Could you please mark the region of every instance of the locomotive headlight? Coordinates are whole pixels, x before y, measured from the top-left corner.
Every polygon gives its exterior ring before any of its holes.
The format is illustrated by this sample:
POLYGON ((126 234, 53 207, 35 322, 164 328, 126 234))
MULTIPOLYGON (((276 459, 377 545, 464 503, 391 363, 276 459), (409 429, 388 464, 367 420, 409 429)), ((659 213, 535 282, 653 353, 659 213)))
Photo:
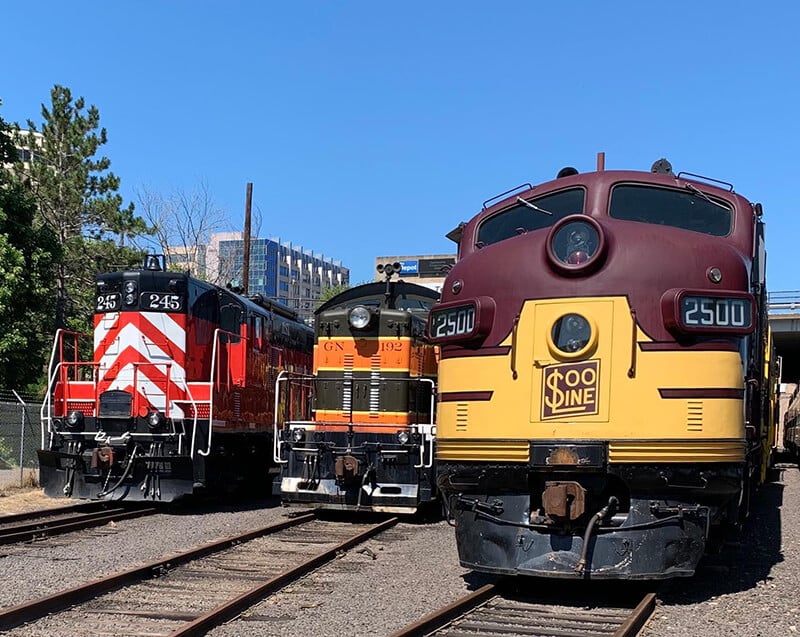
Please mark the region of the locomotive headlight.
POLYGON ((292 430, 292 438, 295 443, 301 443, 305 438, 306 433, 305 429, 301 428, 296 428, 292 430))
POLYGON ((547 243, 547 253, 550 261, 554 268, 564 274, 572 274, 583 273, 599 265, 605 250, 605 243, 604 234, 598 222, 592 218, 584 215, 572 215, 557 222, 551 230, 547 243))
POLYGON ((401 430, 397 432, 397 440, 399 443, 404 445, 408 443, 410 439, 410 433, 406 430, 401 430))
POLYGON ((350 311, 348 320, 351 327, 355 329, 363 329, 367 327, 371 321, 372 315, 369 309, 363 306, 357 306, 350 311))
POLYGON ((77 429, 82 426, 84 421, 84 417, 82 412, 77 410, 72 410, 67 416, 65 420, 67 426, 71 429, 77 429))
POLYGON ((163 415, 158 411, 154 410, 149 413, 147 417, 147 424, 150 429, 154 430, 159 428, 165 421, 163 415))
POLYGON ((548 342, 552 350, 568 358, 577 358, 587 353, 596 344, 597 333, 588 319, 578 314, 570 313, 562 316, 555 321, 548 336, 548 342))

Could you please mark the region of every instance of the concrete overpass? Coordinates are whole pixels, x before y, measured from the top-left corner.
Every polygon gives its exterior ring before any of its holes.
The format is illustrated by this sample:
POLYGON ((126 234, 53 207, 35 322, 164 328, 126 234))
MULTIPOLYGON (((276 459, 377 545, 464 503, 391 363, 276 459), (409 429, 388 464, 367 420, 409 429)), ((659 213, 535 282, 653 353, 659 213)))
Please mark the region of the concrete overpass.
POLYGON ((769 319, 777 354, 782 360, 782 372, 781 383, 800 383, 800 291, 785 291, 769 293, 769 319))

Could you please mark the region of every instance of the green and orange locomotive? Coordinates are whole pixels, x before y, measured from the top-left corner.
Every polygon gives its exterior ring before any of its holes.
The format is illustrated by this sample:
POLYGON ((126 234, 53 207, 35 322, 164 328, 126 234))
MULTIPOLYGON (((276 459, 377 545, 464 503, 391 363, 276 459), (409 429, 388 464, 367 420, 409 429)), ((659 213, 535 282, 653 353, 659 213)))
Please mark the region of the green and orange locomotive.
POLYGON ((285 373, 279 379, 277 392, 312 393, 310 415, 305 415, 301 404, 288 413, 277 411, 275 460, 283 469, 275 490, 285 505, 338 510, 410 513, 437 499, 434 462, 436 367, 435 350, 424 334, 429 310, 440 295, 434 289, 392 278, 400 269, 400 263, 380 266, 387 280, 350 288, 320 306, 315 313, 314 375, 308 376, 285 373))

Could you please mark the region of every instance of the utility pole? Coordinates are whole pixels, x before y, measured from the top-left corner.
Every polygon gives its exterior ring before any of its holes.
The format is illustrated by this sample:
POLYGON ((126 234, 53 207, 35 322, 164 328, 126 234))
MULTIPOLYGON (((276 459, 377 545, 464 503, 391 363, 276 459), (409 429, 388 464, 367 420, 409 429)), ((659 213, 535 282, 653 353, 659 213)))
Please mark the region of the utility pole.
POLYGON ((248 182, 246 188, 246 201, 243 244, 243 260, 242 279, 243 294, 247 296, 249 285, 249 271, 250 249, 251 218, 252 190, 253 186, 252 182, 248 182))

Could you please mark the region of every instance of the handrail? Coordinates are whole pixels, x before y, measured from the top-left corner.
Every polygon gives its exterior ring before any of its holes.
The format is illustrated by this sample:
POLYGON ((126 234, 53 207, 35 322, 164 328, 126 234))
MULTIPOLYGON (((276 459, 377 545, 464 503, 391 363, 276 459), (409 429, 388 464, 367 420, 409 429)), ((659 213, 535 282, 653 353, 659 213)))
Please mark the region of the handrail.
MULTIPOLYGON (((198 449, 197 453, 205 458, 211 454, 211 448, 213 425, 214 390, 216 386, 214 377, 217 365, 217 357, 219 338, 220 335, 225 334, 235 338, 247 341, 248 339, 242 335, 217 328, 214 332, 214 341, 212 349, 212 357, 210 373, 210 390, 209 413, 208 442, 205 451, 198 449)), ((196 428, 194 429, 192 443, 192 452, 195 448, 196 436, 196 428)), ((230 373, 226 385, 230 387, 230 373)))
POLYGON ((778 291, 768 293, 767 297, 768 311, 772 312, 790 310, 800 310, 800 291, 778 291))
MULTIPOLYGON (((304 374, 287 370, 281 370, 276 377, 275 386, 273 421, 273 459, 278 464, 287 464, 289 460, 282 460, 280 456, 279 431, 279 413, 280 391, 280 383, 287 382, 290 386, 292 379, 315 379, 313 375, 304 374)), ((291 422, 291 418, 287 418, 287 422, 291 422)))
MULTIPOLYGON (((436 432, 436 426, 434 422, 436 395, 436 384, 435 379, 417 377, 413 378, 391 378, 392 381, 403 381, 409 383, 428 383, 431 387, 430 403, 429 407, 430 423, 415 423, 408 426, 421 434, 419 446, 419 463, 415 463, 413 467, 419 469, 432 467, 434 462, 435 454, 434 444, 436 432), (430 443, 427 447, 426 455, 426 441, 430 443)), ((273 459, 278 464, 287 464, 289 460, 282 460, 280 452, 279 429, 279 407, 281 384, 285 382, 291 383, 293 379, 306 379, 319 380, 316 376, 289 372, 283 369, 277 376, 275 384, 273 430, 273 459)), ((293 420, 290 413, 287 422, 307 422, 312 425, 317 421, 297 421, 293 420)), ((385 376, 378 376, 377 380, 383 380, 385 376)), ((370 377, 370 382, 376 379, 370 377)))
POLYGON ((278 464, 288 464, 288 459, 283 461, 280 457, 280 448, 278 432, 278 411, 280 392, 280 385, 284 380, 288 380, 288 372, 285 370, 281 370, 277 376, 275 384, 274 406, 273 419, 273 460, 278 464))
POLYGON ((425 423, 431 426, 430 434, 431 438, 429 447, 429 458, 426 462, 424 458, 425 440, 426 433, 421 433, 420 444, 420 464, 415 464, 414 468, 428 468, 432 467, 434 458, 434 447, 435 433, 434 414, 436 391, 436 385, 433 379, 427 378, 418 378, 413 379, 419 382, 425 382, 430 383, 431 387, 430 416, 431 423, 425 423))
POLYGON ((49 444, 45 447, 45 421, 47 421, 47 426, 48 432, 52 433, 50 411, 51 403, 50 399, 57 372, 61 362, 53 369, 57 351, 61 353, 62 335, 66 333, 81 334, 62 328, 58 328, 54 337, 53 344, 47 368, 49 374, 51 369, 54 372, 49 376, 46 393, 40 409, 40 420, 42 444, 43 449, 48 448, 49 444), (47 407, 47 416, 44 415, 47 407))
MULTIPOLYGON (((93 361, 70 361, 66 362, 60 361, 53 367, 53 372, 48 381, 47 389, 40 410, 40 418, 42 445, 43 450, 50 447, 45 445, 45 423, 47 423, 47 431, 52 435, 55 431, 52 426, 52 397, 55 385, 58 381, 59 376, 62 376, 65 369, 71 367, 75 368, 86 367, 91 367, 93 370, 92 384, 94 389, 92 401, 96 404, 97 400, 97 370, 100 364, 93 361)), ((65 405, 71 400, 74 402, 78 399, 70 398, 67 388, 69 385, 69 379, 67 378, 62 381, 65 388, 64 399, 65 405)))

